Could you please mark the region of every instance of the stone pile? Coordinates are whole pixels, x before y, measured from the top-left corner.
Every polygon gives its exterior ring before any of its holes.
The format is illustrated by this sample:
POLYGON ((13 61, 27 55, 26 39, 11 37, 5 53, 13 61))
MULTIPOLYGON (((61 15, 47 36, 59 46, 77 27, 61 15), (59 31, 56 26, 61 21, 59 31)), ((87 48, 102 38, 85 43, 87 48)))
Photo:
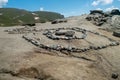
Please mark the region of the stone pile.
POLYGON ((90 21, 94 22, 92 23, 98 26, 100 26, 106 22, 107 21, 107 17, 106 16, 103 12, 104 11, 98 10, 92 10, 88 16, 85 18, 89 21, 90 21))
POLYGON ((116 15, 120 15, 120 11, 117 9, 113 9, 111 12, 107 13, 108 12, 104 12, 101 10, 91 10, 90 13, 86 18, 86 20, 91 21, 92 21, 92 23, 98 26, 104 25, 103 24, 108 22, 109 18, 110 20, 112 16, 116 15))

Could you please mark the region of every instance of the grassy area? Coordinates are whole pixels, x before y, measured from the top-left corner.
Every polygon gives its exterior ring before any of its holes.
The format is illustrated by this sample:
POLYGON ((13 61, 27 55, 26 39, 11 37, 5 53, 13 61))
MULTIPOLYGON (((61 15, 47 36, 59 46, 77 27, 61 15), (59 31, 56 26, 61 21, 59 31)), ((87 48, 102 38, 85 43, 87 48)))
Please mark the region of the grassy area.
POLYGON ((40 11, 35 11, 37 12, 33 12, 38 15, 39 18, 40 16, 40 21, 44 21, 42 20, 47 21, 52 21, 52 20, 64 18, 64 16, 58 13, 52 12, 40 11))
POLYGON ((53 12, 39 11, 31 12, 26 10, 13 8, 0 8, 0 26, 12 26, 16 25, 29 24, 36 23, 34 22, 41 23, 45 23, 47 21, 51 21, 55 19, 62 18, 64 18, 64 16, 58 13, 53 12), (39 17, 39 20, 36 21, 34 18, 35 17, 39 17), (36 15, 31 14, 33 13, 36 15))

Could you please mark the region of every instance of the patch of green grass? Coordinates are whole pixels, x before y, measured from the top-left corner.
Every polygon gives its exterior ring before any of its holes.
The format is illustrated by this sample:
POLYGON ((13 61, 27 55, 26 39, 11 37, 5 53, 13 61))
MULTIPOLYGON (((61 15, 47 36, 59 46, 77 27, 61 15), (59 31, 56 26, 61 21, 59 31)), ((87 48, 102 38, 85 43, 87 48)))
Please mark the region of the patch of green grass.
POLYGON ((31 12, 26 10, 13 8, 0 8, 0 26, 12 26, 17 25, 28 24, 32 24, 36 22, 39 23, 44 23, 48 21, 50 21, 61 18, 64 18, 64 16, 58 13, 53 12, 39 11, 31 12), (31 13, 35 13, 37 16, 37 17, 41 18, 39 20, 35 21, 34 17, 36 16, 31 13))
POLYGON ((52 12, 41 11, 37 11, 33 13, 37 14, 40 18, 40 21, 44 20, 48 21, 52 21, 56 19, 60 19, 65 17, 64 16, 58 13, 52 12))

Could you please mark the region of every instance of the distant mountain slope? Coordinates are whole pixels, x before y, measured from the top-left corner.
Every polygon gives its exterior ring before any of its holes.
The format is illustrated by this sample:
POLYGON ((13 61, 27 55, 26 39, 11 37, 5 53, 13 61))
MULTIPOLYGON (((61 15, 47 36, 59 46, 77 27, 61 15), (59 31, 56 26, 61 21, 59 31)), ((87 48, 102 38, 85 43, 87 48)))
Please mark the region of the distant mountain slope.
POLYGON ((64 16, 58 13, 51 12, 47 12, 43 11, 44 12, 39 11, 31 12, 26 10, 13 8, 0 8, 0 26, 10 26, 17 25, 28 24, 32 24, 36 22, 40 23, 38 22, 44 22, 49 21, 60 18, 64 18, 64 16), (36 19, 37 16, 37 21, 36 19))
POLYGON ((0 26, 6 26, 19 25, 25 23, 34 23, 35 22, 34 17, 31 13, 31 12, 25 10, 12 8, 1 8, 0 11, 0 15, 1 13, 0 18, 0 26))
POLYGON ((37 15, 39 18, 40 23, 42 21, 52 21, 52 20, 64 18, 64 16, 58 13, 53 12, 41 11, 36 11, 32 13, 38 14, 37 15))

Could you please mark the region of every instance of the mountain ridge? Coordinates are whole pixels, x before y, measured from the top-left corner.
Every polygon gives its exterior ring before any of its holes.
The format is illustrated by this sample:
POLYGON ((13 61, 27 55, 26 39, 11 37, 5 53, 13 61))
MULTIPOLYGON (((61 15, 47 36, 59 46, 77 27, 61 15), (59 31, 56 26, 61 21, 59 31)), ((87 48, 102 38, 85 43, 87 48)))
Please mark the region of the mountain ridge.
POLYGON ((54 12, 42 11, 30 11, 22 9, 12 8, 0 8, 0 26, 11 26, 18 25, 27 24, 40 23, 44 23, 48 21, 50 21, 61 18, 64 18, 64 16, 59 13, 54 12), (36 14, 38 15, 33 15, 36 14))

